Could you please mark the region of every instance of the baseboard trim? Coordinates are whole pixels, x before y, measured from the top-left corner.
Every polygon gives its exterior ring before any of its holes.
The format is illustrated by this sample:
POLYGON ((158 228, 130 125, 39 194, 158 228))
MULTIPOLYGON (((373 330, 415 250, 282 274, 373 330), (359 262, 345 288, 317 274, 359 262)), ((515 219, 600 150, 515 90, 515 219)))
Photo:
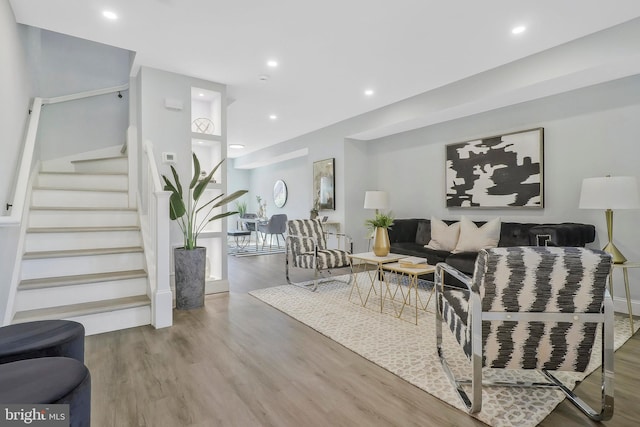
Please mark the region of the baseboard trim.
MULTIPOLYGON (((613 297, 614 308, 615 312, 618 312, 628 314, 627 301, 625 297, 613 297)), ((635 317, 636 316, 640 315, 640 301, 635 300, 631 300, 631 307, 635 317)))

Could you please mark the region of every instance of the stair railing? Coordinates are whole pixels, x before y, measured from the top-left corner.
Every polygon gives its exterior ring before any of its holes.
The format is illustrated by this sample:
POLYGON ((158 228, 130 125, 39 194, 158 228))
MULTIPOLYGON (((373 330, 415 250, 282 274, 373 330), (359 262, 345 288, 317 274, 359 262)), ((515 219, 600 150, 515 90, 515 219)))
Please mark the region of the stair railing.
POLYGON ((21 273, 21 256, 24 246, 28 211, 25 207, 26 202, 30 196, 30 183, 34 178, 39 161, 34 161, 35 144, 41 109, 43 102, 42 98, 35 98, 31 108, 20 162, 16 171, 12 197, 8 199, 6 209, 10 211, 10 215, 0 216, 0 227, 12 227, 2 236, 12 235, 11 241, 0 242, 0 250, 4 250, 3 245, 9 245, 16 255, 13 261, 12 269, 9 273, 11 280, 8 287, 0 292, 0 305, 0 325, 6 325, 10 323, 14 313, 14 302, 21 273))
MULTIPOLYGON (((142 170, 142 186, 138 203, 141 220, 141 225, 149 278, 149 297, 152 303, 151 324, 157 328, 172 326, 172 318, 173 296, 170 285, 170 272, 169 268, 170 258, 169 198, 171 193, 163 190, 151 142, 145 140, 141 150, 145 153, 141 156, 142 170)), ((135 130, 129 134, 132 139, 137 137, 135 130)), ((134 145, 131 138, 127 144, 130 149, 134 145)))
POLYGON ((17 179, 16 179, 11 203, 7 203, 7 209, 11 209, 10 215, 5 216, 0 216, 0 226, 18 226, 22 220, 24 207, 30 178, 33 168, 33 158, 41 109, 43 102, 43 98, 35 98, 31 110, 20 163, 17 172, 17 179))
POLYGON ((20 163, 16 173, 17 177, 13 189, 13 196, 7 203, 7 210, 11 209, 10 215, 0 216, 0 227, 5 226, 17 226, 21 223, 24 209, 29 181, 32 174, 34 164, 33 159, 38 128, 41 110, 43 105, 54 104, 113 93, 120 93, 129 89, 129 83, 117 86, 48 98, 35 97, 30 112, 29 121, 26 134, 20 163))

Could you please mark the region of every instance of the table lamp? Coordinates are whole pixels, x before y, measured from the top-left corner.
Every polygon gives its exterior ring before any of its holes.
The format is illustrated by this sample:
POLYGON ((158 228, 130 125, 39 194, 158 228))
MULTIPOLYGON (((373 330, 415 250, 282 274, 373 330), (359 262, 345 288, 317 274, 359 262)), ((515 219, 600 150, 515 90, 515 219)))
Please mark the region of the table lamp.
POLYGON ((375 209, 376 216, 381 209, 388 209, 389 205, 389 201, 387 192, 383 191, 365 191, 364 208, 367 209, 375 209))
POLYGON ((610 253, 613 259, 613 263, 620 264, 628 261, 616 247, 613 242, 613 209, 640 209, 640 199, 636 177, 631 176, 603 177, 585 178, 582 183, 579 207, 581 209, 604 209, 606 219, 608 238, 608 242, 603 251, 610 253))

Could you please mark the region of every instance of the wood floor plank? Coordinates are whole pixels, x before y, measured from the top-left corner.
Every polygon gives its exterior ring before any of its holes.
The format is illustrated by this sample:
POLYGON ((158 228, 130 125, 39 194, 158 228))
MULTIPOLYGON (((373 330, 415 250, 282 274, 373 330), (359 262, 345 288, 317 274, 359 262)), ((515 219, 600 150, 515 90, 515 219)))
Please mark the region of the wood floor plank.
MULTIPOLYGON (((86 363, 92 374, 92 424, 101 427, 137 426, 141 427, 266 426, 450 426, 473 427, 484 424, 419 389, 297 321, 247 294, 250 290, 285 284, 283 254, 229 259, 230 293, 207 296, 205 308, 188 311, 174 311, 174 327, 157 330, 147 326, 91 336, 86 339, 86 363)), ((640 418, 640 406, 637 401, 640 337, 637 333, 616 355, 616 405, 614 418, 604 426, 635 426, 640 418)), ((569 403, 563 402, 541 425, 570 427, 598 425, 590 422, 569 403)), ((599 393, 599 373, 593 373, 577 389, 590 403, 597 404, 599 393)))

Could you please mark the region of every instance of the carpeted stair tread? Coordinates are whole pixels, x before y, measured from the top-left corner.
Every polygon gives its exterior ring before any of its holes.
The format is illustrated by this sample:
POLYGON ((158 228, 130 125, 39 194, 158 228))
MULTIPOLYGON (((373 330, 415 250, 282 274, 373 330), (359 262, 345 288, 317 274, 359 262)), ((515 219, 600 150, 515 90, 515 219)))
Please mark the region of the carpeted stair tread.
POLYGON ((93 249, 84 249, 72 250, 52 251, 28 252, 23 255, 23 259, 37 259, 52 258, 71 257, 82 256, 105 255, 115 254, 134 253, 138 253, 143 252, 143 248, 139 246, 132 247, 103 248, 93 249))
POLYGON ((107 300, 47 308, 17 312, 14 317, 13 323, 19 323, 27 321, 54 319, 63 319, 114 311, 146 306, 150 306, 150 299, 145 295, 136 296, 107 300))
POLYGON ((22 280, 19 285, 18 290, 30 290, 47 288, 104 282, 109 281, 133 279, 147 277, 147 273, 143 270, 129 270, 125 271, 119 271, 104 273, 100 273, 80 275, 53 277, 32 279, 22 280))

